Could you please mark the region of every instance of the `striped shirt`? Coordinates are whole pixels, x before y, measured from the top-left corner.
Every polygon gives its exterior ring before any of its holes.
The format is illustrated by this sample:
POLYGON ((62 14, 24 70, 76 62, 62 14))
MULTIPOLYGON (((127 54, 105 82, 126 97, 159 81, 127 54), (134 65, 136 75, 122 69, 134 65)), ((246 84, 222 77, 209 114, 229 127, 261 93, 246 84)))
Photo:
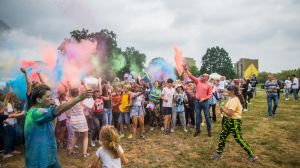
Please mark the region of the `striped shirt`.
POLYGON ((269 81, 266 81, 265 86, 266 92, 269 94, 276 94, 277 95, 278 94, 277 89, 279 89, 279 85, 278 85, 277 81, 273 80, 271 81, 267 80, 269 81))

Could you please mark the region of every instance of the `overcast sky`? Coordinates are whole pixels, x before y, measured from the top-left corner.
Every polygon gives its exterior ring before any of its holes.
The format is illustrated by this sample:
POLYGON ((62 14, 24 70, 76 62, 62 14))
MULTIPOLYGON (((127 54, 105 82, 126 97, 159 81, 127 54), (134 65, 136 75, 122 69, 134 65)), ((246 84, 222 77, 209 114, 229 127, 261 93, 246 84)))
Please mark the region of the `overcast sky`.
POLYGON ((196 58, 198 66, 201 62, 201 58, 205 53, 207 48, 218 45, 226 50, 234 62, 241 58, 259 58, 260 71, 276 72, 287 69, 300 68, 300 0, 192 0, 150 0, 146 1, 140 0, 95 0, 91 1, 83 0, 0 0, 0 20, 2 20, 14 30, 3 38, 8 38, 1 41, 1 61, 11 53, 16 53, 25 57, 35 58, 38 41, 52 42, 55 47, 65 38, 69 36, 69 32, 75 29, 87 28, 91 31, 98 31, 105 28, 114 31, 117 35, 118 45, 123 49, 128 46, 133 46, 147 55, 147 62, 155 57, 163 57, 173 61, 173 48, 174 44, 181 48, 185 56, 196 58))

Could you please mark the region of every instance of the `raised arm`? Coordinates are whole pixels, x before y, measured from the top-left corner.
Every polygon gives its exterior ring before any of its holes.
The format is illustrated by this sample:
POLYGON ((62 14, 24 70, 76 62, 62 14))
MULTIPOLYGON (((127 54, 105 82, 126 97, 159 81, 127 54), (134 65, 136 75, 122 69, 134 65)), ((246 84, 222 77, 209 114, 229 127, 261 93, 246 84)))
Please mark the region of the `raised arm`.
POLYGON ((102 87, 101 82, 102 84, 102 78, 100 76, 98 79, 98 87, 100 94, 101 96, 102 94, 102 87))
POLYGON ((31 95, 30 94, 32 90, 32 83, 25 68, 21 67, 23 68, 20 69, 23 74, 25 75, 27 88, 26 93, 27 95, 31 95))
POLYGON ((57 107, 56 108, 54 114, 55 115, 57 116, 64 112, 68 110, 81 101, 87 98, 91 98, 92 96, 92 90, 90 89, 88 90, 87 90, 83 92, 78 96, 62 104, 57 107))
POLYGON ((183 64, 184 72, 187 73, 188 77, 192 79, 196 84, 198 80, 198 79, 190 73, 186 64, 184 66, 183 64))
POLYGON ((45 84, 45 82, 40 73, 41 72, 37 72, 38 77, 41 83, 44 84, 45 84))

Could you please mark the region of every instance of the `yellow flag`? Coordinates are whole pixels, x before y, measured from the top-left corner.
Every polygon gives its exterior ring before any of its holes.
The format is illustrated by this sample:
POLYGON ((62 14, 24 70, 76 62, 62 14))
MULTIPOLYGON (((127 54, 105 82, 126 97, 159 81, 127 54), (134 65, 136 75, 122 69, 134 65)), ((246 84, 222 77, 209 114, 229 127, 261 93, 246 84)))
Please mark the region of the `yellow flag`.
POLYGON ((252 63, 246 70, 244 73, 244 78, 248 79, 246 78, 251 78, 253 74, 255 74, 257 78, 259 72, 258 71, 258 70, 252 63))

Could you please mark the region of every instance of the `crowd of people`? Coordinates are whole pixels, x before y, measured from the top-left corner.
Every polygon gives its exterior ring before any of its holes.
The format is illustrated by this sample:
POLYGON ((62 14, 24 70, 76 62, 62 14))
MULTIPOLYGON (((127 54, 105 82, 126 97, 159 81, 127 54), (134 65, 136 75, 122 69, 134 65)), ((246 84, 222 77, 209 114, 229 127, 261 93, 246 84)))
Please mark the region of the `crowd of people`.
MULTIPOLYGON (((60 89, 53 93, 53 89, 46 85, 40 76, 40 82, 32 81, 24 68, 20 69, 25 74, 27 86, 26 102, 19 101, 17 97, 11 92, 1 95, 0 108, 1 151, 4 147, 4 159, 12 157, 22 152, 15 150, 15 144, 17 125, 23 130, 24 138, 21 143, 25 143, 25 155, 26 167, 61 167, 56 154, 58 149, 67 149, 69 156, 76 154, 80 148, 81 156, 85 158, 90 157, 89 151, 89 145, 93 147, 97 145, 101 146, 97 151, 95 160, 91 167, 98 167, 100 159, 104 167, 120 167, 128 162, 120 143, 122 139, 129 139, 133 144, 138 140, 146 139, 146 132, 161 128, 162 134, 168 135, 181 129, 176 127, 180 122, 183 132, 188 132, 189 127, 195 129, 194 138, 201 133, 201 126, 207 125, 207 136, 212 137, 212 123, 220 119, 222 126, 217 152, 213 154, 211 158, 221 158, 224 149, 227 136, 232 133, 236 140, 247 153, 250 161, 256 161, 257 157, 250 147, 243 139, 241 134, 242 112, 247 112, 248 105, 256 94, 257 81, 255 76, 248 79, 226 81, 224 76, 217 80, 210 79, 208 74, 203 74, 198 78, 193 76, 184 66, 185 73, 191 80, 182 81, 169 79, 165 81, 151 81, 147 74, 142 78, 130 79, 125 75, 124 81, 112 82, 102 80, 99 76, 97 86, 88 86, 83 80, 80 86, 72 86, 70 82, 62 83, 64 89, 60 89), (89 106, 87 102, 92 99, 93 104, 89 106), (216 116, 220 110, 221 117, 216 116), (18 124, 17 119, 23 121, 18 124)), ((278 93, 279 85, 271 74, 265 85, 268 99, 268 113, 270 117, 274 116, 278 105, 278 93), (274 107, 271 106, 274 100, 274 107)), ((287 99, 291 89, 298 100, 299 84, 298 80, 294 75, 292 83, 289 79, 285 81, 285 93, 287 99)))

